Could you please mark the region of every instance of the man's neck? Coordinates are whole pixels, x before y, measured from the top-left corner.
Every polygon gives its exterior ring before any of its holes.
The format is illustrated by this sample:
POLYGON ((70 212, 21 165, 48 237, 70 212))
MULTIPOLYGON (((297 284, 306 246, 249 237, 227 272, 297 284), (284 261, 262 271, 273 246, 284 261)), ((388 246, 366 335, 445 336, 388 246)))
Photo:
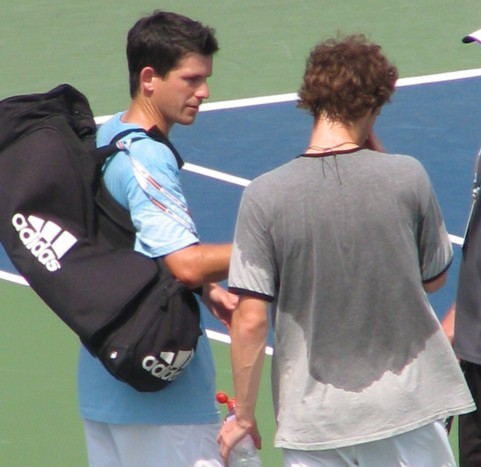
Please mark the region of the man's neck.
POLYGON ((170 129, 170 128, 159 114, 154 111, 153 107, 144 102, 134 99, 125 113, 121 117, 122 122, 127 123, 133 123, 138 125, 145 130, 149 130, 154 127, 156 127, 167 137, 170 129))
POLYGON ((359 136, 353 131, 351 129, 339 124, 323 121, 318 121, 314 126, 309 145, 311 147, 327 150, 342 146, 344 150, 353 147, 358 146, 361 144, 359 136))
POLYGON ((368 114, 354 123, 346 124, 331 121, 324 118, 320 118, 315 121, 309 145, 324 148, 334 148, 342 145, 344 149, 363 145, 371 129, 371 125, 368 114))

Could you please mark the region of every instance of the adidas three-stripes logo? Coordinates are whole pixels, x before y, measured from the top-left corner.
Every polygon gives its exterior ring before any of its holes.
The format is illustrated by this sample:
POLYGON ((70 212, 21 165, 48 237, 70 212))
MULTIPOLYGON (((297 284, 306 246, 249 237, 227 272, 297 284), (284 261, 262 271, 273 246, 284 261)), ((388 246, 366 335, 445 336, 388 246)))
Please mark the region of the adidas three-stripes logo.
POLYGON ((63 229, 54 222, 45 220, 33 215, 26 216, 20 213, 16 213, 12 218, 12 223, 19 235, 19 238, 23 244, 31 253, 47 270, 52 272, 61 268, 60 260, 73 245, 77 242, 77 238, 67 231, 63 229))

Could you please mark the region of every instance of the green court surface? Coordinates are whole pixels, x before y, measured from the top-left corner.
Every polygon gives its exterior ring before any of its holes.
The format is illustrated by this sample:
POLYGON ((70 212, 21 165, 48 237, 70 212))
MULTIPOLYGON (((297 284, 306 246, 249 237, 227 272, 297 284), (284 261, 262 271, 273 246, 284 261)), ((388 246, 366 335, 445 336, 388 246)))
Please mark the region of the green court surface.
MULTIPOLYGON (((180 12, 205 22, 216 29, 221 49, 215 60, 215 70, 210 82, 211 94, 210 102, 297 92, 307 54, 314 43, 331 35, 361 32, 381 44, 388 57, 399 67, 401 77, 419 76, 481 67, 481 55, 461 43, 462 36, 481 27, 479 0, 413 0, 394 1, 378 0, 345 0, 338 2, 316 0, 242 0, 180 0, 135 2, 123 0, 30 0, 16 1, 0 0, 2 21, 0 27, 0 99, 16 94, 45 91, 65 81, 77 87, 88 96, 96 115, 107 115, 125 108, 128 103, 128 88, 124 48, 127 31, 137 18, 158 8, 180 12)), ((1 324, 0 335, 0 467, 85 467, 87 463, 81 423, 77 411, 76 381, 77 339, 40 301, 28 287, 0 281, 1 324)), ((281 455, 271 446, 275 429, 269 389, 269 357, 267 359, 259 401, 259 422, 264 444, 262 458, 266 467, 281 466, 281 455)), ((230 393, 232 389, 228 345, 213 341, 212 345, 217 365, 218 388, 230 393)))
POLYGON ((386 53, 399 67, 401 77, 415 76, 480 67, 481 60, 459 41, 463 35, 481 27, 481 17, 478 0, 405 0, 401 1, 371 0, 345 0, 338 2, 323 0, 242 0, 174 0, 133 2, 125 0, 31 0, 15 1, 1 0, 0 55, 2 66, 0 78, 0 98, 14 94, 44 90, 64 81, 77 86, 88 96, 97 115, 111 113, 125 107, 128 101, 128 92, 124 49, 126 33, 138 17, 158 8, 176 11, 197 18, 216 29, 221 49, 216 58, 214 74, 211 80, 211 101, 296 92, 300 82, 306 56, 313 43, 339 32, 344 34, 361 32, 382 45, 386 53))
MULTIPOLYGON (((36 296, 27 286, 0 281, 0 292, 2 307, 2 324, 0 328, 1 349, 0 368, 0 467, 83 467, 87 465, 82 428, 76 405, 76 362, 78 350, 78 343, 75 337, 36 296)), ((262 416, 258 422, 264 437, 265 449, 261 452, 266 466, 281 465, 280 453, 271 448, 274 433, 273 412, 271 407, 269 387, 269 376, 270 360, 267 361, 259 402, 262 416)), ((211 342, 217 366, 219 390, 232 394, 229 354, 227 345, 217 342, 211 342)))

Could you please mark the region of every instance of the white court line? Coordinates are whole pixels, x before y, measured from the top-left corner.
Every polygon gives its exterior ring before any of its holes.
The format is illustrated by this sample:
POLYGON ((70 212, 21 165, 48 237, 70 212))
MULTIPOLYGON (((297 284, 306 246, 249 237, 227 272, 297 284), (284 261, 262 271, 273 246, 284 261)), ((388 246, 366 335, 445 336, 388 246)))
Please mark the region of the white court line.
POLYGON ((463 71, 448 72, 417 77, 405 78, 400 78, 396 84, 397 87, 412 86, 410 85, 428 84, 456 80, 477 77, 481 77, 481 67, 480 69, 462 70, 463 71))
MULTIPOLYGON (((201 104, 200 111, 206 111, 221 110, 271 104, 286 102, 291 102, 297 100, 297 93, 283 94, 240 99, 201 104)), ((422 84, 426 84, 449 81, 477 77, 481 77, 481 68, 475 69, 441 73, 416 77, 401 78, 396 82, 396 87, 402 87, 422 84)), ((100 125, 110 118, 111 114, 104 116, 100 116, 95 118, 96 123, 100 125)))
POLYGON ((7 280, 5 281, 16 283, 22 285, 29 286, 28 282, 21 276, 17 274, 7 273, 9 272, 0 271, 0 279, 7 280))
POLYGON ((462 237, 457 236, 450 234, 449 233, 449 238, 452 243, 461 246, 463 246, 464 238, 462 237))
POLYGON ((196 173, 216 179, 228 182, 234 184, 246 187, 250 182, 250 180, 242 178, 227 174, 223 172, 218 171, 189 163, 185 163, 183 167, 185 170, 196 173))
MULTIPOLYGON (((229 344, 231 343, 231 339, 229 335, 211 330, 207 329, 206 332, 208 338, 216 341, 224 343, 229 344)), ((265 351, 266 355, 273 355, 273 348, 267 345, 265 351)))

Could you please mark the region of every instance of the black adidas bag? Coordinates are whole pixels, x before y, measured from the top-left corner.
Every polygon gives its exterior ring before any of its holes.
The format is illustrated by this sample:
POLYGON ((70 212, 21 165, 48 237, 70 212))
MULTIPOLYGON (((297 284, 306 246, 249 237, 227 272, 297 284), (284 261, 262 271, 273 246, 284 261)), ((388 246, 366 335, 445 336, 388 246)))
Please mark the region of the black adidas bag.
POLYGON ((192 292, 173 278, 161 259, 154 260, 122 246, 133 244, 130 219, 108 194, 102 191, 102 210, 94 201, 99 191, 101 167, 107 156, 117 151, 114 144, 96 151, 95 146, 96 125, 87 99, 70 85, 62 85, 47 93, 12 97, 0 102, 0 240, 13 264, 47 305, 75 332, 86 347, 114 376, 141 391, 156 391, 162 389, 179 375, 193 356, 199 334, 199 306, 192 292))

